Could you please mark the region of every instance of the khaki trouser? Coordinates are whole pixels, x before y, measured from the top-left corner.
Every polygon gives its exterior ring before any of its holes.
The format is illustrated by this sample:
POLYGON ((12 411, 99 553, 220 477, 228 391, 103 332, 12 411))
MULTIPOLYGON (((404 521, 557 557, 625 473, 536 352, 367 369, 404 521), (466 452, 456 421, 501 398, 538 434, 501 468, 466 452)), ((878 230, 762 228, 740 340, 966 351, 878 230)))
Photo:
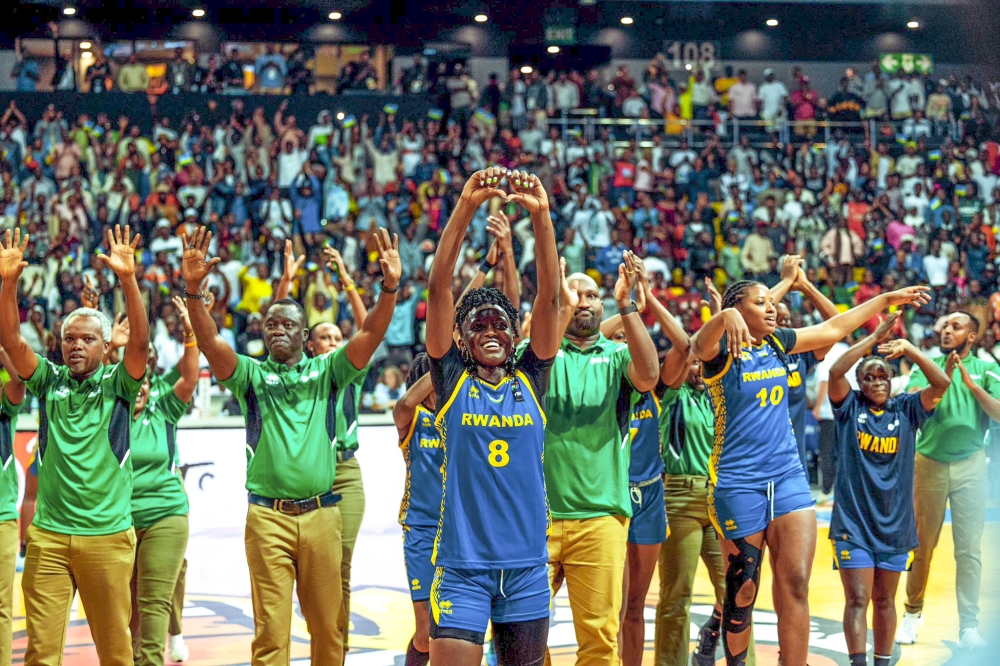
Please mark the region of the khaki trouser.
POLYGON ((184 604, 186 581, 187 562, 186 557, 183 562, 176 582, 171 601, 171 605, 168 630, 170 636, 177 636, 183 634, 182 623, 182 617, 184 604))
POLYGON ((933 552, 938 542, 944 519, 946 506, 950 501, 952 529, 956 567, 956 591, 960 630, 978 627, 979 599, 982 574, 981 543, 985 522, 985 506, 987 494, 987 469, 985 451, 981 450, 966 459, 950 463, 942 463, 917 453, 915 460, 914 502, 918 544, 906 584, 907 600, 904 608, 910 613, 922 613, 933 552))
POLYGON ((0 666, 10 666, 12 659, 12 632, 13 594, 16 560, 19 549, 19 537, 17 520, 0 521, 0 666))
POLYGON ((342 545, 341 577, 344 614, 341 630, 346 654, 349 643, 350 611, 350 583, 353 552, 365 510, 365 498, 360 467, 355 457, 341 462, 339 455, 335 481, 332 489, 335 494, 339 494, 342 498, 338 505, 340 509, 343 526, 341 541, 342 545))
POLYGON ((255 627, 255 634, 252 644, 252 665, 257 666, 287 666, 290 662, 291 625, 293 610, 293 589, 296 585, 301 610, 311 637, 311 663, 315 666, 340 666, 343 662, 343 641, 341 633, 343 608, 340 576, 342 552, 341 540, 342 522, 339 508, 335 506, 317 509, 297 516, 286 515, 265 507, 250 504, 246 523, 245 542, 250 575, 255 627))
MULTIPOLYGON (((566 580, 578 647, 576 665, 581 666, 615 666, 619 664, 617 636, 619 631, 625 558, 627 551, 628 519, 620 516, 605 516, 584 520, 554 520, 548 541, 550 585, 553 597, 566 580)), ((550 666, 551 658, 546 651, 546 666, 550 666)))
MULTIPOLYGON (((704 562, 714 589, 714 603, 722 604, 725 592, 725 576, 722 557, 717 534, 708 516, 707 491, 707 476, 694 476, 666 475, 664 485, 664 500, 670 531, 668 539, 661 547, 659 562, 659 599, 656 612, 655 649, 654 663, 658 666, 687 666, 690 660, 690 609, 694 580, 699 560, 704 562)), ((755 665, 755 654, 752 644, 747 656, 747 666, 755 665)))
POLYGON ((136 531, 137 542, 135 567, 132 582, 132 617, 131 626, 133 649, 136 665, 162 666, 172 604, 172 599, 183 563, 188 541, 188 515, 164 517, 151 526, 136 531))
POLYGON ((133 666, 133 655, 129 625, 131 610, 130 582, 134 565, 136 538, 134 529, 103 536, 77 536, 54 533, 32 525, 27 532, 27 547, 22 583, 26 613, 28 645, 24 661, 26 666, 58 666, 62 660, 70 609, 74 594, 78 590, 100 661, 102 666, 133 666))

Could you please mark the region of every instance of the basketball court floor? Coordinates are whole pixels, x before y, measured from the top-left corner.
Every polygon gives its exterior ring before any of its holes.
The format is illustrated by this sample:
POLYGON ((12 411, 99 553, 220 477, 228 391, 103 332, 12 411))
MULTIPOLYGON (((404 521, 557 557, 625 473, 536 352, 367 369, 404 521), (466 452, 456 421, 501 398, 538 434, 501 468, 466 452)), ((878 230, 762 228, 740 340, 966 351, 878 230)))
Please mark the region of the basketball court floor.
MULTIPOLYGON (((184 631, 192 666, 229 666, 249 663, 253 624, 241 518, 245 508, 242 430, 183 430, 179 437, 182 461, 207 464, 188 473, 187 487, 191 503, 191 533, 184 631)), ((363 427, 359 457, 366 487, 367 509, 354 557, 351 645, 347 666, 400 666, 414 626, 402 556, 401 533, 396 521, 405 472, 392 427, 363 427)), ((951 529, 946 523, 936 555, 918 644, 897 649, 895 663, 919 666, 950 664, 1000 664, 998 652, 962 653, 956 646, 958 635, 951 529)), ((842 627, 843 593, 837 572, 833 571, 825 526, 830 510, 820 510, 819 540, 810 589, 812 623, 809 664, 815 666, 848 665, 842 627)), ((988 525, 983 541, 982 628, 984 636, 1000 649, 1000 549, 1000 514, 994 502, 988 512, 988 525)), ((769 666, 777 663, 777 633, 770 592, 771 571, 765 567, 754 621, 758 665, 769 666)), ((555 666, 574 664, 575 640, 568 601, 563 590, 558 597, 549 642, 555 666)), ((65 653, 65 666, 96 666, 98 662, 83 612, 77 601, 73 609, 65 653)), ((711 611, 712 595, 707 575, 700 569, 692 603, 692 637, 711 611)), ((18 575, 14 604, 14 664, 22 663, 27 641, 18 575)), ((308 636, 303 619, 297 614, 293 621, 293 665, 309 662, 308 636)), ((658 579, 655 575, 646 603, 647 637, 645 664, 653 664, 653 622, 658 579)), ((902 591, 897 604, 902 615, 902 591)), ((721 648, 717 655, 723 665, 721 648)))

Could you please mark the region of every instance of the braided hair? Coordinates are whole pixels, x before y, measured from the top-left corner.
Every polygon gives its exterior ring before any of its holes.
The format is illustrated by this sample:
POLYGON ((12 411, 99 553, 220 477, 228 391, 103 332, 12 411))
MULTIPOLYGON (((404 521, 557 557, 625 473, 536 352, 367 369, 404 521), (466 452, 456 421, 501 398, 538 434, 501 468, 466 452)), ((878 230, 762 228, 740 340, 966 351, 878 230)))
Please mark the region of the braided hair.
MULTIPOLYGON (((723 294, 722 309, 734 308, 745 298, 752 287, 759 286, 766 288, 762 283, 752 280, 739 280, 728 286, 723 294)), ((789 367, 787 354, 772 333, 763 338, 788 373, 789 367)), ((742 360, 742 356, 736 356, 735 361, 738 370, 742 360)), ((737 372, 737 383, 741 380, 742 373, 737 372)))
MULTIPOLYGON (((499 307, 508 317, 515 330, 518 322, 518 312, 508 298, 502 291, 492 287, 484 287, 471 290, 465 295, 456 311, 455 325, 461 330, 461 325, 474 309, 488 305, 499 307)), ((472 356, 471 351, 465 350, 463 354, 463 361, 470 376, 476 377, 477 372, 477 365, 472 356)), ((512 350, 505 363, 505 369, 508 375, 513 377, 516 370, 516 364, 515 355, 512 350)))
POLYGON ((426 352, 421 352, 414 356, 413 360, 406 378, 406 386, 409 387, 411 386, 422 377, 430 372, 430 359, 426 352))

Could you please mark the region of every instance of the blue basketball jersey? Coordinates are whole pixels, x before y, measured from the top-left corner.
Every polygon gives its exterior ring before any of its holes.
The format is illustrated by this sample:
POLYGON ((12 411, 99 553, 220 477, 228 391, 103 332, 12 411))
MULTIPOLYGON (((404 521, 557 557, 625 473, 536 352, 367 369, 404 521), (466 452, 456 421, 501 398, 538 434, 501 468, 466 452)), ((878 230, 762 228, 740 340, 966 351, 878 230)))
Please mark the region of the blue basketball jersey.
POLYGON ((399 515, 399 523, 404 526, 434 527, 439 524, 442 492, 442 467, 444 459, 444 451, 440 444, 440 438, 434 423, 434 414, 420 404, 416 409, 407 435, 400 443, 407 469, 405 488, 399 515))
POLYGON ((629 468, 629 483, 639 483, 661 476, 664 468, 662 456, 659 422, 661 409, 659 400, 653 391, 641 394, 640 400, 632 409, 630 426, 631 436, 631 456, 629 468))
POLYGON ((817 365, 818 361, 813 351, 788 356, 788 383, 789 387, 788 398, 789 412, 801 462, 805 467, 805 435, 807 402, 806 387, 806 378, 810 370, 817 365))
MULTIPOLYGON (((714 445, 709 461, 710 482, 718 488, 760 488, 802 468, 789 414, 788 397, 788 371, 772 347, 765 341, 758 345, 744 348, 738 362, 722 350, 717 358, 705 363, 705 382, 714 412, 714 445)), ((794 347, 796 336, 793 329, 777 329, 772 337, 778 348, 788 350, 794 347)), ((727 340, 724 335, 719 349, 725 350, 727 340)))
POLYGON ((539 396, 544 395, 551 361, 540 361, 529 347, 520 358, 517 372, 495 386, 467 373, 458 348, 454 346, 442 359, 432 359, 432 375, 440 406, 435 420, 444 453, 444 492, 433 557, 436 566, 472 569, 521 568, 544 564, 548 561, 547 536, 550 521, 544 481, 543 460, 545 416, 539 396))
POLYGON ((917 547, 913 501, 916 434, 920 426, 933 414, 924 410, 919 393, 905 394, 890 399, 881 410, 875 410, 859 391, 851 391, 841 405, 834 406, 838 450, 835 496, 829 535, 831 540, 845 540, 865 546, 878 553, 905 553, 917 547))

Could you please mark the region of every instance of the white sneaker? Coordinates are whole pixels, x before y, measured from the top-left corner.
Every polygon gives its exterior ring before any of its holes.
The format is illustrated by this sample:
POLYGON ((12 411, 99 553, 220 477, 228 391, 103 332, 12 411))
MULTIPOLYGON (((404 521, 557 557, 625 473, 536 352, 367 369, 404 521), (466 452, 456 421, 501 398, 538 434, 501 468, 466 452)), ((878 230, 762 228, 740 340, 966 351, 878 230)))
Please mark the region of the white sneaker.
POLYGON ((987 647, 987 643, 980 635, 977 628, 969 628, 961 631, 959 643, 959 647, 963 649, 973 650, 978 649, 983 649, 987 647))
POLYGON ((897 631, 896 638, 896 643, 907 645, 914 644, 917 639, 917 631, 919 626, 923 624, 923 620, 922 613, 912 614, 904 611, 903 619, 901 624, 897 631))
POLYGON ((187 660, 189 656, 189 649, 184 642, 183 635, 177 635, 175 636, 170 636, 169 643, 169 657, 172 662, 183 662, 187 660))

